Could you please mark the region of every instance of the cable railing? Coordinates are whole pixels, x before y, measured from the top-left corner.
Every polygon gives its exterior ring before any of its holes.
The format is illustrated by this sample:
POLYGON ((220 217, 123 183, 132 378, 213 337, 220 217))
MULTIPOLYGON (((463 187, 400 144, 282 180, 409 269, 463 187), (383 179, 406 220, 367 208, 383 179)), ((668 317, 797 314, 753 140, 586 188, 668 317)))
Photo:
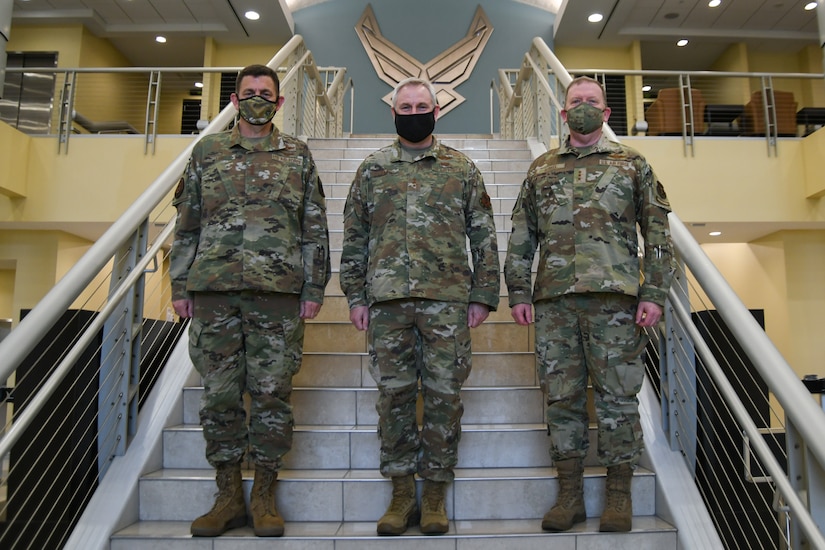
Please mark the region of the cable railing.
MULTIPOLYGON (((136 436, 142 404, 163 373, 168 357, 185 327, 172 314, 168 267, 168 258, 175 213, 167 197, 184 170, 195 139, 110 227, 1 342, 0 347, 0 380, 9 380, 12 390, 3 405, 11 412, 0 436, 0 458, 3 462, 3 476, 0 482, 0 548, 62 548, 87 504, 116 457, 124 454, 136 436)), ((293 37, 267 64, 284 73, 280 87, 294 113, 281 120, 292 130, 319 137, 338 137, 342 131, 344 93, 347 88, 343 68, 331 71, 315 68, 300 36, 293 37)), ((228 104, 199 134, 217 133, 233 123, 236 110, 228 104)))
MULTIPOLYGON (((673 239, 680 265, 668 298, 663 332, 650 331, 652 344, 648 348, 648 377, 661 402, 662 424, 672 449, 681 453, 707 509, 719 540, 728 549, 784 549, 825 548, 821 526, 825 526, 825 439, 821 434, 825 413, 768 338, 758 321, 762 312, 747 310, 675 214, 669 215, 673 239)), ((558 113, 563 92, 573 77, 538 37, 519 71, 501 71, 498 86, 502 137, 533 140, 545 146, 565 138, 558 113)), ((604 125, 605 134, 616 140, 612 126, 604 125)))
POLYGON ((825 542, 820 529, 823 510, 817 496, 821 491, 822 440, 820 432, 824 413, 764 333, 762 310, 747 311, 675 214, 670 214, 671 229, 678 256, 682 261, 666 307, 666 322, 663 332, 654 336, 659 345, 650 347, 649 376, 662 403, 662 419, 672 446, 683 454, 724 546, 729 549, 825 548, 825 542))
POLYGON ((671 136, 682 140, 685 156, 695 156, 697 140, 716 137, 765 139, 768 156, 776 156, 778 139, 804 137, 825 125, 825 76, 821 73, 786 73, 703 71, 613 70, 593 68, 564 69, 550 59, 552 52, 541 39, 535 39, 519 69, 500 69, 498 76, 491 84, 490 111, 494 112, 497 99, 501 136, 510 139, 537 139, 546 145, 556 142, 563 129, 560 113, 562 106, 556 98, 563 98, 564 88, 558 77, 560 69, 569 74, 592 76, 604 84, 611 109, 610 126, 618 136, 671 136))

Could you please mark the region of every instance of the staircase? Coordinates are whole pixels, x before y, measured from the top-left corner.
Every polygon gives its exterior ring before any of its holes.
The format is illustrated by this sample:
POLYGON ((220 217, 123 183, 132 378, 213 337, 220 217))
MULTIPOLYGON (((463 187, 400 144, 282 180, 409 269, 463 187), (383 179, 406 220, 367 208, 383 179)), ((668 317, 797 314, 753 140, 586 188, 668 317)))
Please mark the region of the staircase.
MULTIPOLYGON (((326 193, 334 274, 320 315, 306 326, 304 365, 294 380, 293 402, 296 426, 293 449, 287 456, 277 489, 278 507, 288 523, 283 539, 256 538, 249 527, 235 529, 216 539, 189 537, 189 522, 210 508, 215 491, 214 472, 204 458, 204 443, 197 416, 201 387, 189 387, 183 391, 183 424, 166 429, 163 438, 163 468, 140 479, 140 521, 111 536, 110 550, 280 548, 341 550, 399 548, 467 550, 500 549, 661 549, 678 547, 676 528, 655 516, 655 473, 639 468, 633 480, 634 531, 620 534, 598 532, 598 518, 603 507, 605 470, 595 461, 595 431, 591 431, 591 454, 586 461, 585 496, 588 520, 566 533, 544 533, 539 520, 556 499, 557 483, 549 456, 541 393, 535 376, 532 327, 520 327, 511 320, 503 282, 501 304, 482 326, 473 330, 473 370, 462 392, 465 409, 456 481, 448 487, 446 506, 451 522, 449 534, 425 537, 414 527, 401 537, 377 537, 374 525, 389 503, 391 484, 378 473, 379 440, 376 433, 375 386, 368 373, 365 335, 350 326, 347 305, 336 278, 342 244, 342 211, 353 173, 366 155, 391 141, 393 136, 314 140, 309 141, 326 193)), ((493 140, 488 136, 450 136, 442 141, 467 153, 481 169, 496 215, 502 266, 510 227, 510 212, 531 159, 526 141, 493 140)), ((247 495, 252 485, 252 470, 245 469, 244 482, 247 495)))

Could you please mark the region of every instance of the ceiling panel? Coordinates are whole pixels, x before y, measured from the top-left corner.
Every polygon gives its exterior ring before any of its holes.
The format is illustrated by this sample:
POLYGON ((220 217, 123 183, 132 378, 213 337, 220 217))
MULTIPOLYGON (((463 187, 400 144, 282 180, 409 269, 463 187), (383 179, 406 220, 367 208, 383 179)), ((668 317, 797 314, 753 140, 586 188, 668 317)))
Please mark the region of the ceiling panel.
MULTIPOLYGON (((150 0, 132 0, 119 3, 121 7, 133 23, 140 25, 153 24, 159 24, 164 22, 150 0)), ((170 2, 174 2, 177 0, 165 0, 170 2)))
POLYGON ((129 24, 132 22, 126 13, 120 6, 119 2, 113 2, 110 0, 86 0, 86 5, 93 10, 106 25, 118 25, 129 24))
MULTIPOLYGON (((151 0, 155 10, 163 21, 167 23, 174 23, 191 24, 197 22, 196 14, 191 11, 183 0, 151 0)), ((205 16, 205 14, 198 14, 201 16, 205 16)))

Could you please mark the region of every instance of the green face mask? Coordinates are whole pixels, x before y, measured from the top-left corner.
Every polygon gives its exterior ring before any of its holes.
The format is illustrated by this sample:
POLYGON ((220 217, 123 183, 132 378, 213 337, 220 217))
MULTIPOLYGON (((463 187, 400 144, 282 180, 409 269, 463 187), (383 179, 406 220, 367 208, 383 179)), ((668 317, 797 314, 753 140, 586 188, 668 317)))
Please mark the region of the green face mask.
POLYGON ((260 96, 253 96, 251 97, 239 100, 239 108, 240 116, 249 123, 253 125, 263 125, 269 122, 274 116, 277 110, 277 102, 271 102, 260 96))
POLYGON ((575 132, 584 135, 592 134, 602 126, 605 111, 587 103, 582 103, 567 111, 567 122, 570 129, 575 132))

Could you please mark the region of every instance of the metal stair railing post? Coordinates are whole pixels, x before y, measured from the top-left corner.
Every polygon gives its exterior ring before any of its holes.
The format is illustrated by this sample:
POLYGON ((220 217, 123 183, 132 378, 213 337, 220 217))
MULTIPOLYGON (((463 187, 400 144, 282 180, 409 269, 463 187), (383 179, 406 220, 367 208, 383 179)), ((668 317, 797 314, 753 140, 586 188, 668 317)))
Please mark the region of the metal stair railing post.
POLYGON ((156 149, 157 133, 157 125, 161 88, 162 72, 152 70, 149 75, 149 83, 147 95, 147 100, 145 124, 145 141, 144 154, 148 154, 150 144, 152 154, 154 154, 156 149))
POLYGON ((762 105, 768 152, 768 156, 778 156, 778 127, 776 115, 776 111, 774 90, 771 76, 761 76, 762 101, 762 105))
POLYGON ((679 74, 679 85, 681 105, 682 127, 683 141, 684 145, 683 150, 685 157, 690 150, 690 156, 694 157, 695 135, 693 108, 693 95, 689 75, 685 75, 679 74))
POLYGON ((677 257, 680 266, 673 280, 672 289, 665 306, 665 348, 660 356, 661 394, 660 398, 663 426, 667 431, 671 448, 680 449, 691 471, 696 472, 697 448, 696 428, 697 424, 696 358, 692 339, 683 326, 675 316, 670 301, 677 300, 686 309, 690 310, 690 301, 685 267, 683 261, 677 257))
POLYGON ((65 74, 61 94, 58 123, 58 154, 62 153, 67 154, 69 145, 69 138, 72 132, 72 124, 74 112, 74 92, 76 85, 77 74, 74 70, 65 74))
MULTIPOLYGON (((140 276, 118 304, 119 314, 107 318, 103 331, 102 359, 99 374, 98 413, 98 469, 100 479, 104 476, 113 456, 125 454, 128 443, 136 428, 139 396, 141 341, 144 295, 144 277, 140 276)), ((148 245, 148 220, 145 220, 116 254, 110 285, 110 296, 114 294, 121 283, 135 269, 139 261, 145 256, 148 245)))

